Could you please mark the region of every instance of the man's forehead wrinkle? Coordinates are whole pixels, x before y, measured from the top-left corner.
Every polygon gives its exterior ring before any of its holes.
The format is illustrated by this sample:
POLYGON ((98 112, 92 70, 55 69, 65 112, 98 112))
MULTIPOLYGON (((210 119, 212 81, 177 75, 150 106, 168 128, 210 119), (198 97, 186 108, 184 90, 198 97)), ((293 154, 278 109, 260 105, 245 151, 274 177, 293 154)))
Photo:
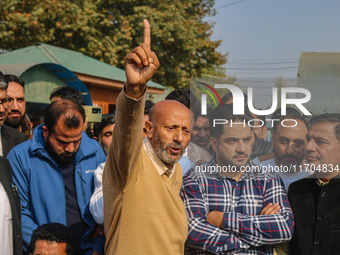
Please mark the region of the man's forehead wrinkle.
POLYGON ((156 123, 160 120, 162 120, 162 122, 169 120, 172 116, 179 114, 187 115, 188 121, 190 121, 190 110, 182 104, 177 101, 173 100, 164 100, 157 103, 153 106, 152 119, 152 123, 156 123))

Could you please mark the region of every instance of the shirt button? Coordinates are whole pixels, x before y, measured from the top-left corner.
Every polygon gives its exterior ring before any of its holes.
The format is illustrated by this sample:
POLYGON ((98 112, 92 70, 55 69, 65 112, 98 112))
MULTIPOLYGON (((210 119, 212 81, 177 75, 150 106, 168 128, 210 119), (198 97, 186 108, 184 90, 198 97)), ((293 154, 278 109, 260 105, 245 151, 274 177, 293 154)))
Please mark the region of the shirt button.
POLYGON ((319 241, 315 241, 314 244, 315 246, 316 244, 316 246, 320 244, 320 242, 319 241))
POLYGON ((323 220, 323 216, 318 216, 317 219, 319 221, 323 220))
POLYGON ((326 195, 326 192, 322 192, 321 195, 323 197, 327 196, 326 195))

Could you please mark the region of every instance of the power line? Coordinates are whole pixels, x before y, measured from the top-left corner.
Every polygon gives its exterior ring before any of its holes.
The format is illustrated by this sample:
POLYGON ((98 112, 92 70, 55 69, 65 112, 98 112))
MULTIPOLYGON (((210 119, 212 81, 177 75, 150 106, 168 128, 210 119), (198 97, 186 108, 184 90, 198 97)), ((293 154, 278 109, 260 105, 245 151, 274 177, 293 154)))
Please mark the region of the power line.
POLYGON ((216 8, 216 10, 217 10, 228 7, 238 4, 247 0, 240 0, 229 4, 227 4, 216 8))
POLYGON ((268 59, 237 59, 231 57, 229 58, 236 62, 249 63, 253 62, 256 63, 274 62, 290 61, 294 61, 298 62, 299 60, 299 58, 290 58, 268 59))
POLYGON ((260 63, 238 62, 228 62, 227 65, 256 65, 272 65, 289 64, 297 64, 298 61, 281 61, 279 62, 272 62, 260 63))
MULTIPOLYGON (((263 74, 271 74, 288 73, 292 72, 292 70, 280 70, 264 71, 253 70, 242 72, 244 71, 238 72, 233 72, 226 69, 226 74, 229 75, 246 75, 263 74)), ((297 70, 296 71, 297 73, 297 70)))
POLYGON ((296 69, 299 67, 297 66, 293 67, 283 67, 267 68, 230 68, 226 67, 226 70, 241 70, 250 71, 255 70, 253 71, 261 70, 259 71, 272 70, 283 70, 296 69))

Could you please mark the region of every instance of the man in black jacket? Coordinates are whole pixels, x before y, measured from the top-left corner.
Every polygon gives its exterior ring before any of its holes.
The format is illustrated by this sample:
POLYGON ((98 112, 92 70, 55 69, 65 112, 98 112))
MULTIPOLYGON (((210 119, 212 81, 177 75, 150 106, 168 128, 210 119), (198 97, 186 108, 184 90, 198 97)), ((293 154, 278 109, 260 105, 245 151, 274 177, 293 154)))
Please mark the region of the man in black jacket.
POLYGON ((311 119, 309 132, 307 137, 306 154, 306 168, 315 172, 311 177, 300 180, 291 184, 288 192, 288 196, 295 218, 295 225, 293 238, 291 239, 290 246, 291 254, 307 255, 316 254, 325 255, 338 254, 340 250, 340 184, 340 177, 339 173, 340 163, 340 114, 327 114, 327 113, 315 117, 311 119))
POLYGON ((0 232, 3 236, 0 240, 0 254, 9 254, 22 255, 22 238, 21 234, 20 213, 20 202, 19 197, 17 192, 17 188, 12 182, 12 178, 11 169, 8 161, 4 158, 0 156, 0 196, 1 200, 0 213, 1 216, 0 221, 0 232))
POLYGON ((22 142, 26 141, 26 139, 27 139, 25 135, 19 131, 9 126, 7 126, 3 125, 7 117, 7 115, 13 101, 11 103, 8 99, 7 94, 7 89, 8 85, 2 73, 0 71, 0 133, 1 141, 0 152, 0 156, 2 156, 6 157, 9 152, 13 147, 22 142))

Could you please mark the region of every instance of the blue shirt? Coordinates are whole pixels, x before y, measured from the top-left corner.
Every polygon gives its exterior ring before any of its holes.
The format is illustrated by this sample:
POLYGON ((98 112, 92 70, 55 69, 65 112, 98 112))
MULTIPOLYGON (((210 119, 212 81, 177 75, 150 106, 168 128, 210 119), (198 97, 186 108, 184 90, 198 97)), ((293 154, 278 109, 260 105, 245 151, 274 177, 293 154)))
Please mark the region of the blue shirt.
MULTIPOLYGON (((189 234, 186 245, 186 254, 211 254, 211 252, 221 254, 229 252, 233 252, 241 254, 273 254, 273 244, 284 242, 290 240, 292 236, 294 224, 293 215, 287 198, 285 189, 279 176, 273 173, 262 173, 258 167, 250 166, 251 171, 243 173, 238 181, 222 175, 218 172, 206 171, 200 171, 198 167, 190 170, 183 178, 181 194, 188 216, 189 228, 188 232, 189 234), (209 211, 219 211, 224 212, 224 230, 208 223, 207 216, 209 211), (281 208, 278 214, 272 215, 259 215, 263 208, 270 203, 279 203, 281 208)), ((215 163, 213 159, 205 166, 214 166, 215 163)))

